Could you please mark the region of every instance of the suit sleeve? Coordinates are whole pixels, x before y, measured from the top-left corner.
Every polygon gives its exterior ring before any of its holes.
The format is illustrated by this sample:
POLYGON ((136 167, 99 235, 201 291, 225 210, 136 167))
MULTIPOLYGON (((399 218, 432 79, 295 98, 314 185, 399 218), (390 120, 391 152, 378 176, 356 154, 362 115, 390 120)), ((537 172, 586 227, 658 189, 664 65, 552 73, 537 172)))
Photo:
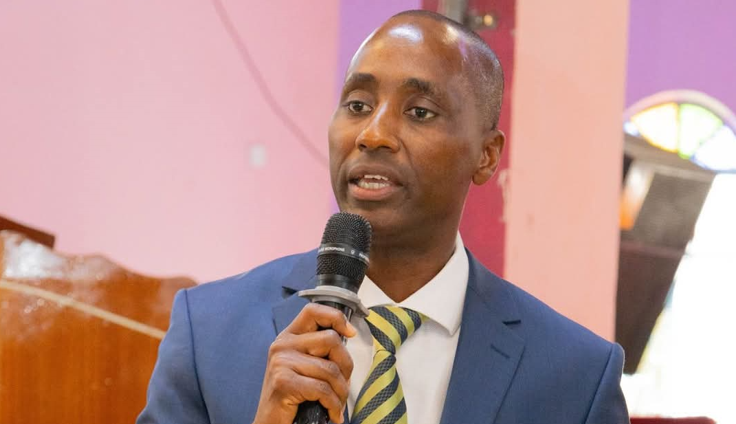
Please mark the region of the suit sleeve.
POLYGON ((169 329, 159 347, 158 358, 149 384, 147 396, 147 404, 137 420, 137 424, 206 424, 210 423, 199 385, 195 361, 191 325, 189 314, 187 290, 181 290, 176 294, 173 304, 169 329))
POLYGON ((586 424, 626 424, 630 423, 627 407, 620 383, 623 367, 624 355, 623 350, 619 344, 613 344, 609 356, 605 369, 600 380, 599 384, 586 420, 586 424))

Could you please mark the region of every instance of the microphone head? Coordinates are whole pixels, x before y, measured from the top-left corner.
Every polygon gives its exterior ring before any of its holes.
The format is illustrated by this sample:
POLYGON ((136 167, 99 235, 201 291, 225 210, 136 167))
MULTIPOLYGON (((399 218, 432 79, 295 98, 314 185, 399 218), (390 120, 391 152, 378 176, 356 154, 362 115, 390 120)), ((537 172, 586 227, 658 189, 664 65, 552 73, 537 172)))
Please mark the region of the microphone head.
MULTIPOLYGON (((327 275, 342 276, 343 278, 337 277, 336 285, 345 286, 339 282, 345 278, 351 282, 344 287, 356 292, 361 284, 368 266, 368 254, 370 249, 372 229, 370 224, 366 219, 359 215, 344 212, 340 212, 331 216, 326 225, 317 259, 317 275, 327 275)), ((322 283, 329 283, 326 279, 321 279, 322 283)), ((333 277, 328 280, 336 280, 333 277)))

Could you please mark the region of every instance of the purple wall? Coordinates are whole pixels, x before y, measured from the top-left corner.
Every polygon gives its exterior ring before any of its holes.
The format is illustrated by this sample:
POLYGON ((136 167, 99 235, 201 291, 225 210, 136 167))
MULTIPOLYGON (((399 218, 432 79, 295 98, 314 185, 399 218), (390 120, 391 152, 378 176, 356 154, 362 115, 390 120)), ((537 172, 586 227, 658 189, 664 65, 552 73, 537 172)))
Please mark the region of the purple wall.
POLYGON ((717 99, 736 112, 736 1, 712 0, 632 0, 630 6, 630 31, 626 99, 627 108, 643 98, 664 90, 683 89, 697 90, 717 99))

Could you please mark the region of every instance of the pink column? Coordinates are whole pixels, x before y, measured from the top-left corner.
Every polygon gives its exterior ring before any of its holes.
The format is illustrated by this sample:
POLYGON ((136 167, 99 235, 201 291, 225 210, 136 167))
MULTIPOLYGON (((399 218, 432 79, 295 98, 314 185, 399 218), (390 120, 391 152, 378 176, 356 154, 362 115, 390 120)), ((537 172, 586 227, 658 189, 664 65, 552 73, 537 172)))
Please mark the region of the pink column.
POLYGON ((627 44, 628 0, 536 2, 518 0, 517 13, 514 88, 512 95, 512 134, 506 218, 505 276, 561 312, 607 338, 612 339, 614 332, 616 280, 618 249, 618 208, 622 160, 622 139, 621 116, 624 106, 625 68, 627 44))

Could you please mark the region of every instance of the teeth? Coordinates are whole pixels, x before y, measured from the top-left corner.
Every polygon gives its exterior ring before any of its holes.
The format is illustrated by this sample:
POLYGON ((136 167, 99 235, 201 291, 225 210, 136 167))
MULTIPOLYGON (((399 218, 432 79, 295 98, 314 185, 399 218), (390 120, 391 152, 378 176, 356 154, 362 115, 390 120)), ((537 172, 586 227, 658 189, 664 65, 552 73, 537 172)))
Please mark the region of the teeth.
POLYGON ((364 179, 359 179, 361 180, 358 180, 357 184, 360 188, 372 190, 376 190, 391 186, 389 185, 391 184, 384 182, 369 182, 364 179))
POLYGON ((375 179, 387 181, 390 180, 386 177, 381 175, 371 175, 367 174, 362 177, 365 179, 375 179))
POLYGON ((389 178, 382 175, 376 174, 365 174, 354 183, 361 188, 371 190, 377 190, 392 186, 392 184, 389 178))

